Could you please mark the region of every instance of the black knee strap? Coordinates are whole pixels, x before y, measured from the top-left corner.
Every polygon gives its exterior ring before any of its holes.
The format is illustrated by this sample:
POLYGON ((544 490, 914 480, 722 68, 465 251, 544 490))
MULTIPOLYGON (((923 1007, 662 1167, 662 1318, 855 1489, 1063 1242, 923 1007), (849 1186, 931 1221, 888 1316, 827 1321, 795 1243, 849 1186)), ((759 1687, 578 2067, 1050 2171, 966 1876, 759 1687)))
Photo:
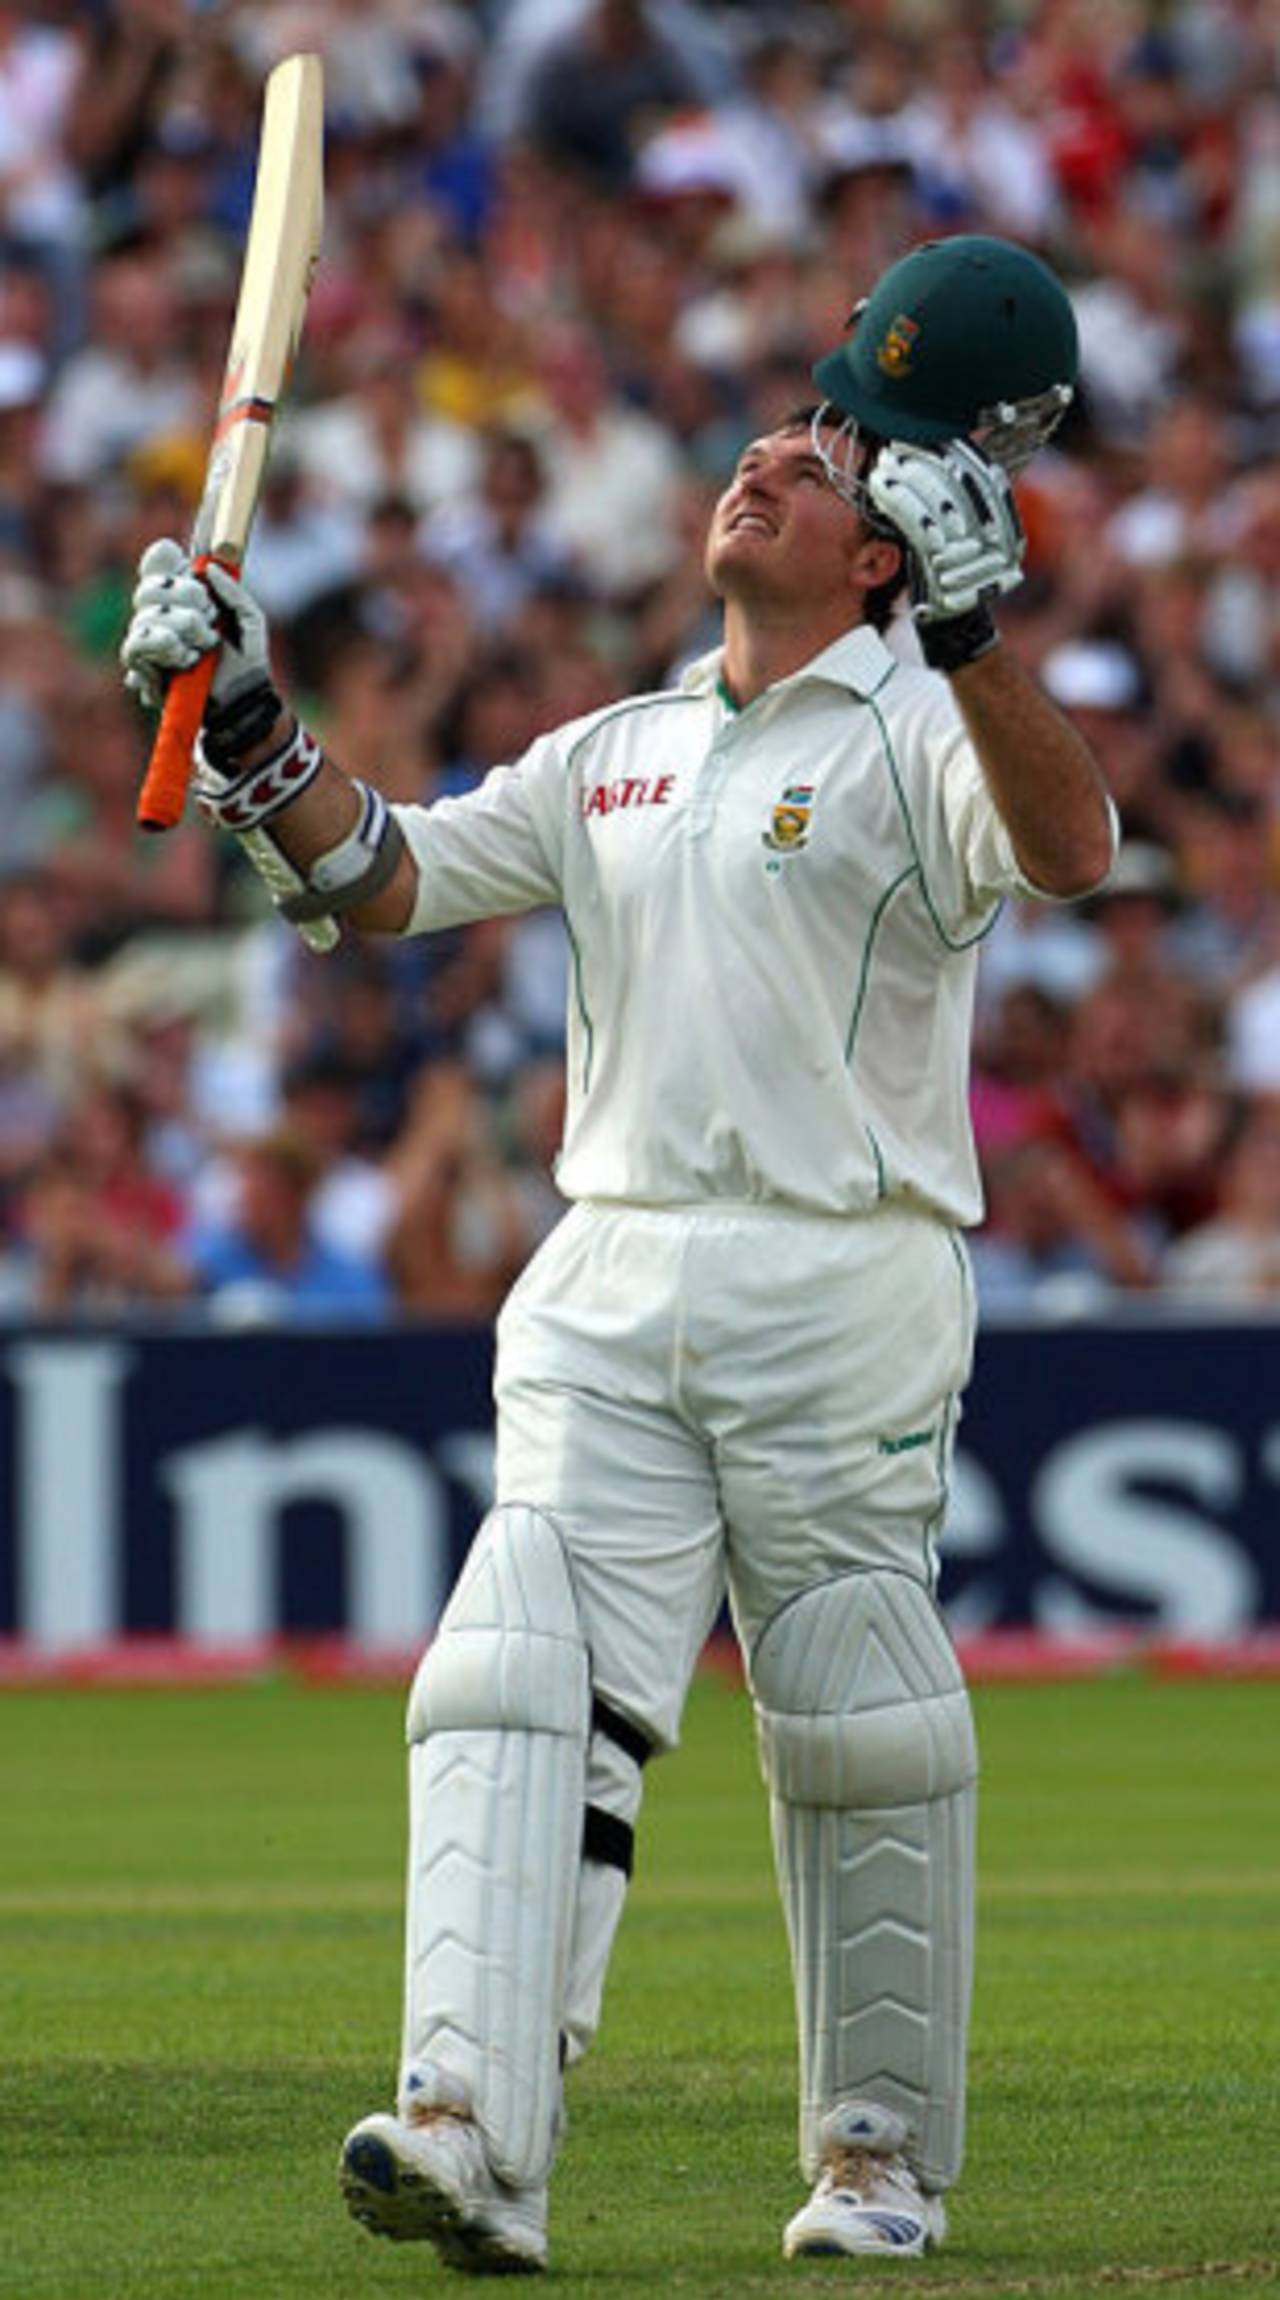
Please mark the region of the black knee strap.
POLYGON ((599 1806, 589 1805, 585 1808, 582 1844, 582 1859, 617 1868, 629 1879, 634 1872, 634 1830, 630 1825, 599 1806))
MULTIPOLYGON (((631 1825, 599 1805, 590 1804, 585 1808, 582 1844, 582 1859, 617 1868, 629 1879, 634 1871, 635 1832, 631 1825)), ((638 1768, 643 1768, 652 1753, 652 1745, 642 1731, 598 1694, 592 1694, 591 1728, 618 1747, 638 1768)))
POLYGON ((593 1693, 591 1704, 591 1727, 613 1742, 642 1769, 652 1754, 652 1745, 645 1734, 626 1717, 608 1703, 597 1693, 593 1693))

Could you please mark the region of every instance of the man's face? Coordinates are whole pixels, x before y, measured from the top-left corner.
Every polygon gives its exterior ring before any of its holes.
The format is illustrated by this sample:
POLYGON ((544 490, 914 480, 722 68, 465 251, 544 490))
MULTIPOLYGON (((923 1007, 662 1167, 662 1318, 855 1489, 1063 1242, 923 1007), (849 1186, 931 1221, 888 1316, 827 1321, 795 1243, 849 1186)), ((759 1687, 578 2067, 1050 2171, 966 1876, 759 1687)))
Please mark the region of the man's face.
POLYGON ((858 580, 862 561, 871 538, 856 511, 835 492, 814 449, 807 422, 766 434, 751 443, 741 456, 733 479, 716 504, 707 538, 705 565, 710 585, 720 596, 801 605, 809 598, 826 604, 847 591, 852 607, 861 591, 885 578, 892 568, 882 566, 858 580))

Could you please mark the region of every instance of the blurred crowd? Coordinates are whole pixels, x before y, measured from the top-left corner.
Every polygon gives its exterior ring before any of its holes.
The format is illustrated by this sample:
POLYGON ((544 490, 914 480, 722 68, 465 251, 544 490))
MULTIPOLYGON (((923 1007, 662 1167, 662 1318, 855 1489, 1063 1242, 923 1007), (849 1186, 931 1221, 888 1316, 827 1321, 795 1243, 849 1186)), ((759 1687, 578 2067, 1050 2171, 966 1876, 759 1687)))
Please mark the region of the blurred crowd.
POLYGON ((466 789, 547 726, 673 676, 717 635, 698 545, 710 505, 746 439, 812 394, 809 370, 880 270, 920 238, 992 230, 1039 249, 1071 290, 1083 341, 1080 397, 1056 441, 1019 483, 1030 569, 1001 626, 1094 743, 1121 812, 1125 846, 1111 887, 1080 909, 1008 905, 983 949, 973 1107, 991 1208, 974 1253, 988 1308, 1072 1310, 1124 1293, 1236 1308, 1280 1289, 1280 17, 1278 0, 972 0, 379 0, 0 0, 0 1313, 13 1320, 207 1304, 220 1316, 485 1318, 555 1217, 566 941, 554 914, 315 959, 274 916, 238 849, 194 824, 150 840, 132 822, 150 728, 120 686, 116 656, 140 548, 190 525, 234 302, 265 71, 292 48, 318 48, 327 63, 327 212, 323 259, 247 571, 271 618, 281 673, 334 754, 400 800, 466 789))

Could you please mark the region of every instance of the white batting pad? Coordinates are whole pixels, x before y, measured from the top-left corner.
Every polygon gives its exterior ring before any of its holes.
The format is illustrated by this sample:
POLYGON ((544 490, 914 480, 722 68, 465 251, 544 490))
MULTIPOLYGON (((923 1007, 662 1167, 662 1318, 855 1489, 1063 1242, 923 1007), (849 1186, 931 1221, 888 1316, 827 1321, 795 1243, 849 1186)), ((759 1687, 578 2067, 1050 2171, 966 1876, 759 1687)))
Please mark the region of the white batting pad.
POLYGON ((801 2064, 800 2151, 806 2177, 817 2174, 821 2118, 844 2100, 867 2097, 903 2114, 911 2129, 910 2160, 926 2189, 943 2189, 956 2178, 963 2151, 965 2062, 973 1954, 973 1845, 977 1760, 968 1698, 947 1632, 927 1589, 904 1575, 867 1570, 809 1591, 774 1618, 758 1642, 751 1669, 763 1770, 771 1792, 774 1847, 793 1957, 801 2064))
POLYGON ((580 1860, 589 1705, 587 1657, 565 1555, 553 1523, 534 1509, 511 1505, 494 1511, 481 1528, 436 1636, 417 1673, 409 1701, 410 1829, 405 2015, 400 2095, 402 2112, 440 2094, 440 2075, 456 2080, 472 2107, 494 2172, 514 2187, 537 2185, 546 2178, 554 2146, 560 2091, 560 2025, 580 1860))

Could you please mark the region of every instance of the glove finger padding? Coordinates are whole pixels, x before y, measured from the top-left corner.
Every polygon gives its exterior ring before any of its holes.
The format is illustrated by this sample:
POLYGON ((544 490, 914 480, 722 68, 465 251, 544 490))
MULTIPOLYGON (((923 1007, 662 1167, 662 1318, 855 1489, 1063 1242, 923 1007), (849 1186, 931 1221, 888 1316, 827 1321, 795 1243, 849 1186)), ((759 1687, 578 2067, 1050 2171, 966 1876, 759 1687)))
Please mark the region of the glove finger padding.
POLYGON ((190 569, 190 555, 177 539, 165 537, 156 539, 144 550, 139 561, 138 572, 140 578, 171 576, 190 569))
POLYGON ((199 574, 181 545, 166 537, 150 545, 141 558, 131 604, 131 619, 120 650, 126 685, 148 708, 159 709, 170 673, 188 669, 213 647, 219 650, 210 694, 215 707, 223 706, 250 689, 270 683, 266 619, 256 600, 236 578, 214 562, 199 574))
POLYGON ((914 614, 919 622, 948 619, 965 614, 988 599, 1014 589, 1021 581, 1025 539, 1007 474, 968 441, 956 439, 938 450, 891 442, 880 448, 867 480, 868 493, 877 512, 902 536, 912 556, 914 614))
POLYGON ((190 668, 219 638, 214 606, 181 545, 165 537, 151 544, 141 557, 131 604, 131 619, 120 649, 126 686, 149 709, 160 709, 169 674, 190 668))

